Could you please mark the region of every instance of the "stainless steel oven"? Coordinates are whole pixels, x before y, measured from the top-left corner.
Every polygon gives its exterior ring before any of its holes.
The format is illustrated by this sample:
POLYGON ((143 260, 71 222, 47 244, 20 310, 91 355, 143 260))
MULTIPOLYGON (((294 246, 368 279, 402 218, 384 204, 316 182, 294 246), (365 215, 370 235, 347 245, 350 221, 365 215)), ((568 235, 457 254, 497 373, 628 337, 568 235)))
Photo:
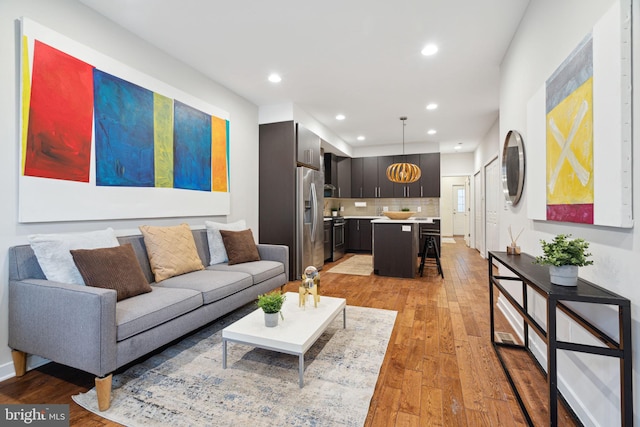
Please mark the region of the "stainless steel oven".
POLYGON ((345 224, 345 219, 342 217, 334 217, 332 221, 333 240, 332 253, 332 261, 336 261, 344 256, 346 243, 345 224))

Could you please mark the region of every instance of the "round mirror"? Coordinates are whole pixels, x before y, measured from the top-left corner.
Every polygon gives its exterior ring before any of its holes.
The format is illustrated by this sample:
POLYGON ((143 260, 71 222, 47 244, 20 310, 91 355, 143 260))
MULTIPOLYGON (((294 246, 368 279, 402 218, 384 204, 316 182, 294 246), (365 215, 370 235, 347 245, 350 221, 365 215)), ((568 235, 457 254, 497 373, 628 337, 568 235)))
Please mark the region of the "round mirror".
POLYGON ((503 189, 507 203, 515 206, 519 201, 523 191, 525 172, 525 154, 523 140, 519 132, 510 129, 506 136, 502 156, 502 173, 503 189))

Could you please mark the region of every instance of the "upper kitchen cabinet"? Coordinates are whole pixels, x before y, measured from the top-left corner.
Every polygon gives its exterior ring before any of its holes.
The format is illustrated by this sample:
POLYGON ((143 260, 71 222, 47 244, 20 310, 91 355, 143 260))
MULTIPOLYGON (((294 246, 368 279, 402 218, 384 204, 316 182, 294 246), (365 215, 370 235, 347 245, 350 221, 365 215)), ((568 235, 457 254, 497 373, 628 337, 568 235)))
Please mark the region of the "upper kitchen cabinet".
POLYGON ((351 198, 351 158, 347 157, 341 157, 331 153, 326 153, 324 156, 325 178, 325 184, 329 184, 335 187, 330 197, 347 198, 351 198))
POLYGON ((383 157, 376 157, 354 158, 351 161, 351 197, 356 198, 386 198, 393 197, 393 183, 386 178, 386 168, 393 163, 393 156, 385 156, 383 157))
POLYGON ((424 154, 420 154, 420 161, 419 165, 422 173, 420 181, 420 197, 435 197, 439 198, 441 194, 440 178, 440 153, 428 153, 424 154))
POLYGON ((320 170, 320 137, 299 123, 296 124, 297 160, 298 164, 319 170, 320 170))

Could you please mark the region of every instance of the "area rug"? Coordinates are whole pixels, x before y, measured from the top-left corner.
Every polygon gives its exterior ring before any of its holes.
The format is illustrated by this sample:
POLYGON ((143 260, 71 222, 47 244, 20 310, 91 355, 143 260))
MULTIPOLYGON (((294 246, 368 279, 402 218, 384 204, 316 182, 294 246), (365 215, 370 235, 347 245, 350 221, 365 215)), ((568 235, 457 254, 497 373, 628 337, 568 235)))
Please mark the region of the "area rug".
POLYGON ((329 273, 334 273, 369 276, 373 270, 372 259, 372 255, 353 255, 352 257, 336 265, 327 271, 329 273))
POLYGON ((454 239, 450 237, 442 237, 441 240, 442 243, 449 243, 454 244, 456 243, 455 239, 454 239))
POLYGON ((347 306, 347 328, 343 329, 342 315, 338 316, 305 356, 304 388, 298 386, 298 357, 233 343, 228 344, 228 369, 222 369, 221 329, 256 308, 254 304, 250 304, 121 374, 113 376, 112 402, 110 410, 98 412, 95 389, 72 397, 75 402, 100 416, 127 426, 271 426, 360 426, 364 423, 395 320, 396 311, 347 306))

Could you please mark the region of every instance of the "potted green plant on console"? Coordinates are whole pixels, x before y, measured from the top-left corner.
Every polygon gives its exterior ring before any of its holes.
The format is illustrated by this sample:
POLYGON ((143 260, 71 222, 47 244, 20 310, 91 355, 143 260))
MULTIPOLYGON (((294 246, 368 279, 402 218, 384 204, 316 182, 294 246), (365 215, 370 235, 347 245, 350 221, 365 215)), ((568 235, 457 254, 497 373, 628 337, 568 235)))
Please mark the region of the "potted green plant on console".
POLYGON ((552 241, 548 242, 541 240, 544 255, 536 257, 535 264, 549 265, 550 277, 551 283, 564 286, 577 286, 578 267, 583 266, 592 265, 593 261, 586 259, 592 254, 587 252, 589 245, 584 239, 569 239, 572 235, 558 234, 552 241))
POLYGON ((258 296, 257 305, 265 312, 265 325, 268 327, 275 327, 278 323, 278 314, 284 320, 281 310, 283 304, 286 298, 286 296, 277 291, 276 291, 258 296))

